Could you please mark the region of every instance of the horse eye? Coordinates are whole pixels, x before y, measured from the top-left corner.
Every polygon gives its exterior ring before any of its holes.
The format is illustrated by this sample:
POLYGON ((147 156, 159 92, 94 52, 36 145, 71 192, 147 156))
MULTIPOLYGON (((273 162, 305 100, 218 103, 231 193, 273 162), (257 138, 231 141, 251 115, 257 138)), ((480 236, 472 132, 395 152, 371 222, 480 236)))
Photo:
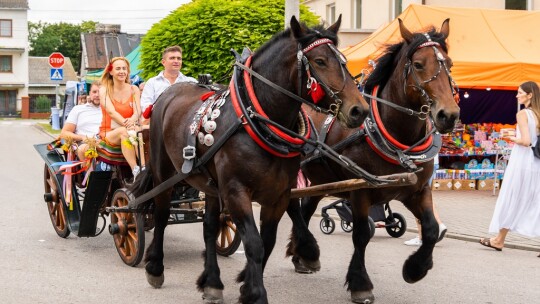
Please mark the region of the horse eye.
POLYGON ((324 60, 320 59, 315 59, 314 61, 316 64, 320 66, 324 66, 325 64, 324 60))
POLYGON ((423 69, 423 65, 422 64, 418 62, 414 62, 413 65, 415 69, 419 70, 423 69))

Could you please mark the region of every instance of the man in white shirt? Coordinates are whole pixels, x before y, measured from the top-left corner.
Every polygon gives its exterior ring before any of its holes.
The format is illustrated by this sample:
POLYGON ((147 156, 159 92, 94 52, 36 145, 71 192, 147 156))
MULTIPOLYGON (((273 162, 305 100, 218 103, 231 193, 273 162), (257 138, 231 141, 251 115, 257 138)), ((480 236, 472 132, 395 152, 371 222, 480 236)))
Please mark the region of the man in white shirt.
POLYGON ((195 78, 186 76, 180 72, 182 65, 182 50, 180 46, 169 46, 163 52, 161 62, 165 69, 156 76, 151 78, 145 82, 144 89, 141 96, 141 107, 144 118, 149 118, 148 111, 146 114, 145 112, 149 106, 154 104, 158 97, 169 87, 173 84, 181 82, 191 82, 198 83, 195 78))
POLYGON ((84 154, 88 148, 87 144, 81 143, 84 139, 93 137, 99 133, 99 129, 102 119, 102 112, 100 107, 99 92, 99 81, 96 81, 91 84, 88 101, 86 104, 76 105, 71 111, 68 116, 60 134, 60 138, 66 139, 67 138, 71 138, 80 144, 77 150, 77 155, 81 161, 85 159, 84 154))

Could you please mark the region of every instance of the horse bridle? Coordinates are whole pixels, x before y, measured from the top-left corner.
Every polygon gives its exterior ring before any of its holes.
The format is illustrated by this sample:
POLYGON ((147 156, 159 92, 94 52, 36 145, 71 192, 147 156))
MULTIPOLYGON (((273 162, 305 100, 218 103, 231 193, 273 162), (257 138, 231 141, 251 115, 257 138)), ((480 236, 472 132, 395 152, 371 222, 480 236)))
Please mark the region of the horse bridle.
POLYGON ((409 85, 415 88, 421 92, 421 96, 425 101, 427 103, 422 105, 417 115, 420 120, 426 120, 429 116, 431 112, 431 107, 434 101, 425 90, 424 85, 436 79, 440 74, 443 68, 448 78, 450 87, 451 87, 453 95, 457 94, 458 90, 455 82, 451 76, 444 57, 437 47, 441 45, 437 42, 432 40, 428 33, 423 33, 427 40, 427 41, 421 44, 416 48, 415 52, 425 47, 431 47, 434 51, 435 56, 439 65, 437 72, 433 76, 426 80, 421 80, 413 68, 412 61, 413 52, 407 60, 404 70, 404 81, 403 90, 406 95, 407 82, 407 78, 409 74, 413 77, 415 84, 409 85))
MULTIPOLYGON (((337 116, 343 102, 337 95, 342 92, 346 84, 346 78, 345 69, 348 73, 346 66, 346 60, 344 55, 336 48, 331 40, 327 38, 319 38, 304 49, 299 43, 297 55, 298 69, 298 93, 295 94, 274 83, 243 64, 237 61, 235 65, 248 72, 251 76, 255 77, 264 83, 293 99, 301 103, 308 105, 316 111, 337 116), (342 88, 335 92, 331 87, 321 80, 305 55, 307 53, 313 49, 322 45, 327 45, 333 52, 340 64, 343 82, 342 88), (330 106, 328 110, 323 109, 315 104, 301 97, 302 89, 302 79, 303 75, 302 70, 302 66, 308 75, 307 86, 308 91, 316 83, 321 85, 326 93, 335 100, 330 106)), ((351 74, 349 73, 350 77, 352 78, 351 74)))
POLYGON ((444 67, 445 72, 448 77, 450 86, 454 95, 458 94, 459 89, 452 77, 450 71, 447 66, 444 57, 437 47, 441 45, 438 42, 432 41, 428 33, 422 34, 426 37, 427 41, 419 45, 406 61, 403 74, 404 78, 403 89, 406 95, 407 81, 408 75, 412 75, 415 82, 415 85, 408 85, 415 88, 421 92, 421 97, 427 102, 421 106, 420 111, 416 111, 412 109, 401 106, 387 100, 362 92, 360 93, 364 96, 370 98, 411 116, 416 116, 421 120, 425 120, 431 115, 431 107, 434 101, 425 89, 423 85, 428 83, 437 79, 444 67), (418 76, 414 71, 411 59, 416 51, 425 47, 431 47, 434 51, 439 67, 438 71, 433 76, 426 80, 420 80, 418 76))
MULTIPOLYGON (((298 72, 298 95, 300 95, 302 90, 302 68, 303 66, 308 77, 307 84, 307 90, 311 89, 313 85, 320 84, 328 95, 333 99, 335 103, 331 104, 327 112, 335 116, 339 113, 339 110, 343 102, 337 95, 342 92, 346 84, 346 75, 345 70, 352 79, 352 76, 346 66, 347 61, 344 55, 338 50, 330 39, 326 38, 320 38, 315 41, 306 47, 302 49, 302 45, 298 44, 297 60, 298 72), (324 82, 316 72, 315 68, 311 64, 305 54, 318 46, 323 45, 323 44, 327 45, 331 50, 340 64, 343 83, 341 89, 337 90, 324 82)), ((321 35, 318 31, 317 35, 321 35)))

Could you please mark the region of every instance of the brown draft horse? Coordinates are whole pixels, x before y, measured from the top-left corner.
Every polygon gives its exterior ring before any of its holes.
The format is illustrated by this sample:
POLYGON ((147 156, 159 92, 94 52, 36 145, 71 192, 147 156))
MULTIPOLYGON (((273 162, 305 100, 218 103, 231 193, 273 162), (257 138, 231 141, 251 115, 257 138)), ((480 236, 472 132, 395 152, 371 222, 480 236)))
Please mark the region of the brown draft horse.
MULTIPOLYGON (((387 46, 386 52, 379 59, 365 86, 365 92, 371 92, 379 85, 379 100, 371 99, 371 111, 362 129, 346 129, 339 125, 332 126, 326 137, 326 143, 336 148, 342 155, 347 156, 368 172, 377 175, 388 175, 407 171, 397 157, 410 154, 416 165, 408 163, 409 171, 415 171, 414 166, 424 169, 417 173, 418 181, 415 185, 399 187, 362 189, 337 195, 349 199, 352 205, 354 253, 345 278, 354 303, 370 303, 374 301, 373 286, 365 267, 365 250, 370 238, 368 222, 368 212, 371 205, 382 204, 391 200, 399 200, 422 222, 422 247, 405 261, 402 274, 406 282, 413 283, 423 278, 432 267, 432 254, 438 235, 438 226, 433 214, 432 195, 428 182, 433 171, 433 156, 440 150, 440 135, 434 134, 435 139, 427 137, 430 128, 443 133, 451 132, 459 115, 459 109, 454 98, 455 91, 449 68, 453 64, 447 53, 446 39, 449 33, 449 22, 447 18, 438 33, 433 27, 428 33, 411 33, 399 19, 402 42, 387 46), (380 129, 384 129, 393 140, 376 141, 376 136, 365 136, 374 124, 380 129), (406 151, 407 146, 416 148, 406 151)), ((323 158, 311 157, 302 162, 302 169, 313 184, 322 184, 356 177, 342 167, 323 158)), ((306 223, 298 223, 298 205, 291 202, 288 212, 295 223, 288 251, 298 272, 302 272, 297 253, 296 234, 305 232, 300 229, 306 223)), ((302 200, 302 213, 304 220, 308 223, 322 197, 311 197, 302 200)), ((312 112, 311 116, 316 126, 322 126, 326 116, 312 112)))
MULTIPOLYGON (((263 270, 275 244, 278 224, 289 203, 290 189, 295 186, 300 163, 300 153, 281 155, 277 152, 287 146, 282 141, 273 145, 267 140, 277 136, 268 130, 279 127, 269 124, 269 120, 282 126, 284 130, 297 130, 302 100, 317 102, 308 93, 307 85, 317 82, 326 92, 317 104, 318 110, 332 108, 343 125, 349 127, 359 127, 369 110, 345 64, 345 57, 336 49, 337 35, 341 18, 327 29, 320 26, 308 28, 292 17, 290 28, 276 35, 261 47, 247 60, 241 59, 245 66, 237 62, 229 90, 220 95, 223 102, 216 117, 210 118, 218 127, 210 134, 216 139, 212 146, 195 141, 197 159, 204 159, 206 154, 212 156, 193 170, 184 181, 206 194, 205 216, 203 225, 205 246, 204 270, 196 283, 206 302, 219 303, 223 301, 223 288, 216 256, 216 241, 221 210, 230 212, 244 245, 247 264, 236 280, 243 283, 240 289, 240 303, 268 303, 267 295, 263 282, 263 270), (260 202, 260 235, 252 211, 252 201, 260 202), (255 141, 251 136, 254 133, 262 133, 255 141), (266 114, 267 120, 256 120, 266 114), (216 144, 220 149, 211 151, 216 144)), ((200 121, 194 117, 205 111, 200 97, 210 90, 192 84, 175 84, 158 98, 153 111, 150 129, 151 157, 146 169, 137 179, 131 190, 137 198, 182 171, 185 160, 181 149, 189 145, 189 138, 200 121)), ((163 247, 164 233, 169 215, 171 189, 169 188, 152 198, 155 224, 154 237, 145 256, 147 280, 153 286, 158 288, 164 283, 163 247)), ((304 115, 304 127, 310 128, 304 115)))

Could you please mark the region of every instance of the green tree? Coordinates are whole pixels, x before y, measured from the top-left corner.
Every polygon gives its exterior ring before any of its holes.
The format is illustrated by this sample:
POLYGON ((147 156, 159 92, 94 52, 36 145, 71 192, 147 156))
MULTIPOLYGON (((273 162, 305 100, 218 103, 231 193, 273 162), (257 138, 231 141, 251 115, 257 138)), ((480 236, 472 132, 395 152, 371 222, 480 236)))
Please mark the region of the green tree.
MULTIPOLYGON (((285 0, 266 0, 263 6, 259 0, 195 0, 190 3, 183 5, 152 27, 142 40, 141 63, 139 67, 143 70, 142 75, 145 79, 156 75, 162 68, 160 62, 163 49, 172 45, 180 45, 183 49, 183 72, 187 75, 196 77, 202 73, 210 73, 216 79, 225 75, 231 66, 233 58, 229 49, 233 48, 239 51, 246 46, 254 50, 284 28, 285 0)), ((300 19, 308 25, 314 25, 319 22, 319 18, 308 10, 306 6, 300 5, 300 19)))
POLYGON ((90 21, 85 21, 80 25, 65 23, 64 22, 51 24, 38 22, 38 23, 29 22, 28 25, 29 29, 30 51, 30 56, 48 56, 53 52, 61 52, 64 56, 69 57, 76 71, 78 71, 80 67, 81 51, 81 41, 80 34, 83 32, 91 32, 95 31, 96 22, 90 21))

